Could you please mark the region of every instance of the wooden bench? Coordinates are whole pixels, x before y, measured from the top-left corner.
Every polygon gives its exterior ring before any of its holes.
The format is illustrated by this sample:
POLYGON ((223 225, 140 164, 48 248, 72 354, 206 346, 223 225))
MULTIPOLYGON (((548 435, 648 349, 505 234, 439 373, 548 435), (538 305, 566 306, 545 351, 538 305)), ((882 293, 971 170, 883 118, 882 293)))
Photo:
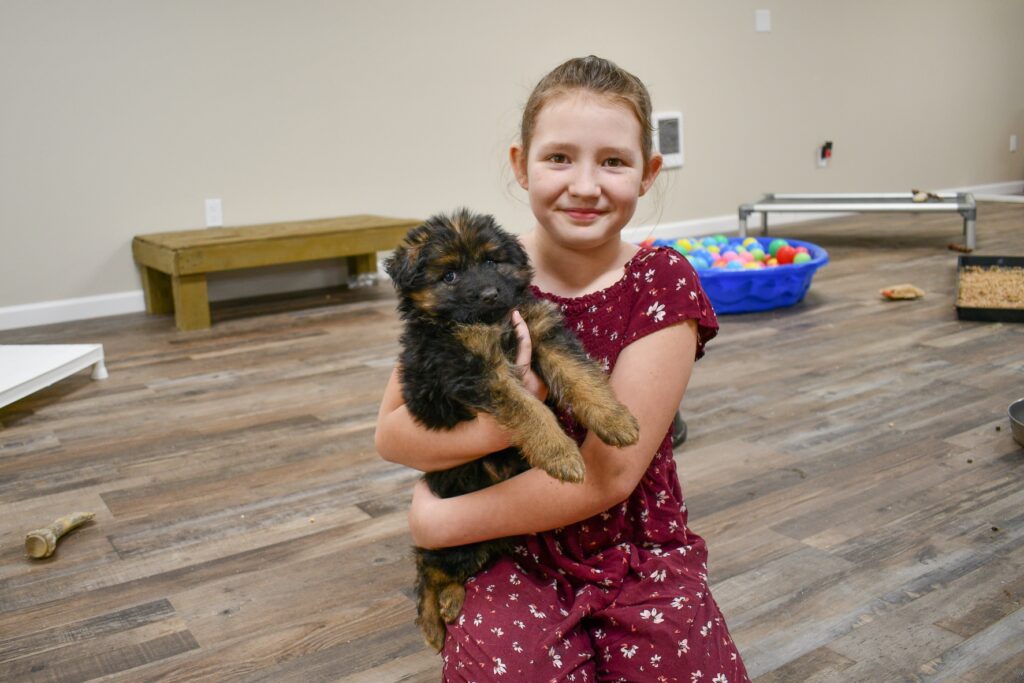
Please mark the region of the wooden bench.
POLYGON ((141 270, 147 314, 174 314, 177 327, 183 331, 210 328, 210 313, 206 278, 208 273, 292 263, 346 257, 350 276, 377 272, 376 253, 396 248, 409 229, 419 224, 419 220, 366 215, 359 215, 324 219, 235 227, 188 230, 135 236, 132 245, 133 255, 141 270))

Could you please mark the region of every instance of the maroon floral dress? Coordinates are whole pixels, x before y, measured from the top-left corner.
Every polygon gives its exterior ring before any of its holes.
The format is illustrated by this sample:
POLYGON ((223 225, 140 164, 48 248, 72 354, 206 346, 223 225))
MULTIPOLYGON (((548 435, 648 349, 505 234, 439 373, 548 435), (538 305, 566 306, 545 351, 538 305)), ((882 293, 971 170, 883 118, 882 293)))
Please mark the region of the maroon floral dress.
MULTIPOLYGON (((512 556, 502 558, 467 582, 465 605, 457 622, 450 625, 443 653, 444 681, 587 682, 602 681, 712 683, 736 683, 748 680, 741 659, 707 585, 705 541, 687 529, 687 514, 674 461, 669 430, 635 491, 625 502, 591 518, 561 529, 525 536, 512 556)), ((639 250, 626 265, 623 278, 604 290, 569 300, 534 288, 535 294, 559 305, 569 326, 579 336, 590 356, 611 372, 622 349, 639 338, 690 318, 698 322, 697 358, 717 331, 717 319, 691 265, 674 250, 659 248, 639 250)), ((560 416, 564 427, 581 442, 585 432, 567 415, 560 416)))

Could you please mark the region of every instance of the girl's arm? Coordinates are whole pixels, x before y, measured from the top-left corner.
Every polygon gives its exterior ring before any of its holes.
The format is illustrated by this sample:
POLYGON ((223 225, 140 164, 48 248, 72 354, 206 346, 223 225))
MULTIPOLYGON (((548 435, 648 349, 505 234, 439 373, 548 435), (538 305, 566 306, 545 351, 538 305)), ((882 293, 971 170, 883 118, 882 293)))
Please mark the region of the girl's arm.
POLYGON ((646 336, 627 346, 620 355, 609 381, 617 397, 640 422, 640 438, 638 444, 620 449, 602 443, 590 433, 580 449, 587 467, 584 482, 575 485, 559 482, 540 470, 532 469, 511 479, 473 493, 446 499, 436 498, 422 482, 416 486, 409 516, 411 534, 416 544, 426 548, 446 547, 502 537, 538 532, 574 523, 606 510, 629 497, 641 479, 660 445, 682 400, 694 362, 697 339, 696 321, 668 327, 646 336))

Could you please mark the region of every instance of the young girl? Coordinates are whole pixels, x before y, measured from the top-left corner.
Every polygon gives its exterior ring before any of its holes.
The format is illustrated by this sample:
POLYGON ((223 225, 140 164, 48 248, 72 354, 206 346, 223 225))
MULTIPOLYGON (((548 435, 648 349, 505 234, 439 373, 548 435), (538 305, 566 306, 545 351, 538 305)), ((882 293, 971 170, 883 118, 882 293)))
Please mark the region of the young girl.
MULTIPOLYGON (((707 585, 705 542, 686 527, 687 515, 671 449, 671 426, 695 361, 718 329, 715 315, 689 263, 671 249, 640 249, 620 239, 620 233, 661 170, 661 158, 652 152, 649 95, 640 80, 610 62, 593 56, 566 62, 542 79, 526 103, 519 142, 509 154, 517 182, 527 191, 536 226, 520 238, 535 268, 534 293, 557 304, 593 359, 605 366, 614 392, 640 421, 640 442, 623 450, 608 446, 575 425, 570 414, 560 415, 564 428, 578 440, 587 468, 582 484, 565 484, 536 469, 470 495, 436 499, 422 481, 415 487, 409 521, 415 544, 425 547, 445 547, 505 536, 523 536, 514 556, 502 558, 467 582, 465 604, 457 622, 449 625, 443 655, 445 681, 662 681, 732 683, 747 680, 745 669, 707 585)), ((376 447, 384 458, 426 471, 448 468, 508 446, 506 434, 486 413, 449 431, 430 431, 418 425, 404 408, 397 368, 382 399, 376 447)), ((530 339, 520 316, 512 314, 520 335, 519 365, 526 388, 543 399, 547 390, 529 369, 530 339)))

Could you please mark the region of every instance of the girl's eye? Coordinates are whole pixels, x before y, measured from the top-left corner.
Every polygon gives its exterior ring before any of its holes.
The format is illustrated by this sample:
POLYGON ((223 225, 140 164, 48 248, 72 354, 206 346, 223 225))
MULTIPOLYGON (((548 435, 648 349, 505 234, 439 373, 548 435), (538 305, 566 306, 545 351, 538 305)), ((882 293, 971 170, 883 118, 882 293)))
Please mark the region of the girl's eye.
POLYGON ((458 280, 458 274, 454 271, 448 271, 444 273, 442 280, 447 284, 452 284, 458 280))
POLYGON ((610 158, 605 161, 605 165, 612 167, 620 167, 625 165, 624 160, 617 158, 610 158))
POLYGON ((556 153, 549 156, 548 159, 550 161, 557 164, 563 164, 568 163, 569 160, 566 154, 556 153))

